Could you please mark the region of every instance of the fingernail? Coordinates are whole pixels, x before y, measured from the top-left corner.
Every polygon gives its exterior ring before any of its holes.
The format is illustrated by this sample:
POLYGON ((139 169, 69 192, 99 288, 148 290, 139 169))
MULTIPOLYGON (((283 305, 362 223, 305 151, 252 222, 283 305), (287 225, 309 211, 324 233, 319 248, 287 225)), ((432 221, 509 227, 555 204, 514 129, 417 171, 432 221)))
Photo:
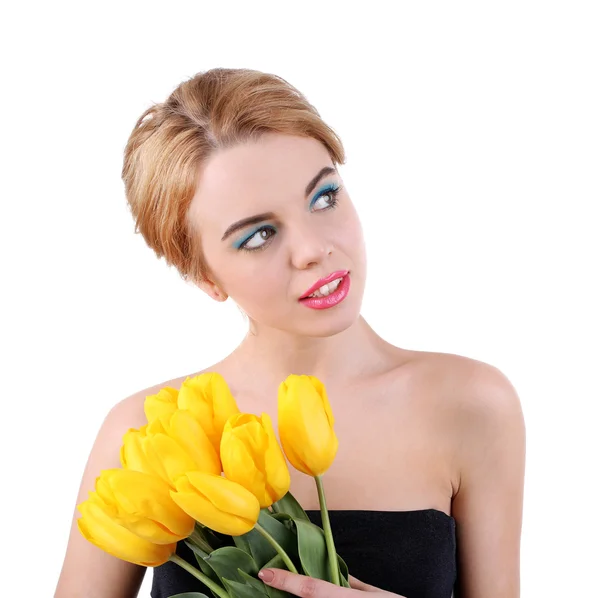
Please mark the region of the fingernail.
POLYGON ((258 574, 261 579, 267 583, 272 581, 274 577, 274 572, 268 569, 264 569, 266 570, 260 570, 258 574))

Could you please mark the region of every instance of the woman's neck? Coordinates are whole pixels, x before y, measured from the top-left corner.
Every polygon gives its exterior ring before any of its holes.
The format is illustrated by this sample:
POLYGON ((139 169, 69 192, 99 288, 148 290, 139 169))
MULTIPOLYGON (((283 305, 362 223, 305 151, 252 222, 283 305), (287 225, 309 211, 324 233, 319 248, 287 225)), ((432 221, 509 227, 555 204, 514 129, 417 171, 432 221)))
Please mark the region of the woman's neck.
POLYGON ((292 336, 281 331, 263 331, 255 335, 248 334, 242 342, 225 360, 228 369, 243 373, 249 386, 255 388, 272 388, 279 385, 289 374, 304 374, 316 376, 326 384, 350 383, 353 379, 363 378, 371 373, 381 370, 395 348, 381 338, 369 325, 361 315, 354 324, 337 335, 321 338, 292 336))

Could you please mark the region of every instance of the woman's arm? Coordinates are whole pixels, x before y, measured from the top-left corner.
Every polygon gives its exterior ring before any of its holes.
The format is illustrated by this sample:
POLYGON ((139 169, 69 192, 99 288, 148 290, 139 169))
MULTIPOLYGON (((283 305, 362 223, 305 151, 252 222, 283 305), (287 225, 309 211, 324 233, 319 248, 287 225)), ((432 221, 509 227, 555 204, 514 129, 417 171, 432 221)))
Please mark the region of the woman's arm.
MULTIPOLYGON (((86 540, 79 531, 76 522, 80 515, 75 509, 65 557, 55 593, 55 598, 133 598, 137 596, 144 576, 145 568, 121 560, 106 553, 86 540)), ((128 429, 140 427, 145 423, 143 404, 146 390, 131 396, 117 404, 107 415, 100 429, 86 464, 76 503, 79 504, 87 499, 89 491, 94 489, 95 481, 101 470, 121 466, 119 457, 123 436, 128 429)))
POLYGON ((459 468, 459 486, 452 503, 452 514, 457 523, 458 577, 455 598, 518 598, 520 594, 520 546, 523 504, 526 437, 524 419, 519 398, 510 381, 497 369, 487 364, 471 361, 466 368, 456 404, 456 432, 457 461, 459 468))

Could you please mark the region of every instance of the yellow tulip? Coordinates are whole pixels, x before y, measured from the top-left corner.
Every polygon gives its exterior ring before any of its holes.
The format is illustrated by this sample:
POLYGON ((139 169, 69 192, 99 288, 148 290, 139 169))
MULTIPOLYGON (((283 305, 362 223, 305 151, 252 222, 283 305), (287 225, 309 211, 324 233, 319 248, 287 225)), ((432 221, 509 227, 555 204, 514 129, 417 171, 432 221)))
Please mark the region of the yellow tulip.
POLYGON ((167 421, 177 408, 178 394, 178 390, 170 387, 164 387, 156 394, 146 396, 144 404, 144 411, 148 422, 158 419, 167 421))
POLYGON ((280 440, 284 451, 291 464, 301 472, 314 477, 322 475, 331 465, 337 453, 338 441, 334 431, 334 419, 323 383, 317 377, 304 375, 290 375, 278 388, 278 424, 280 440))
POLYGON ((106 505, 113 505, 116 521, 140 537, 157 544, 171 544, 186 538, 193 532, 195 521, 175 504, 170 495, 170 486, 158 477, 141 472, 122 469, 108 469, 102 471, 96 482, 96 492, 106 505))
POLYGON ((143 442, 146 437, 148 424, 146 424, 138 429, 130 428, 123 437, 122 445, 120 451, 120 461, 123 468, 130 470, 154 474, 156 473, 148 462, 143 447, 143 442))
POLYGON ((222 432, 226 422, 231 415, 239 413, 239 409, 223 376, 215 372, 201 374, 191 378, 187 377, 180 387, 178 398, 178 408, 187 409, 191 411, 205 431, 218 455, 222 432))
POLYGON ((224 472, 227 478, 242 485, 256 496, 262 509, 268 507, 285 496, 290 487, 290 475, 285 458, 277 440, 269 414, 263 413, 261 417, 251 414, 237 414, 230 417, 225 426, 221 442, 221 458, 224 472))
POLYGON ((215 531, 228 535, 237 536, 245 534, 256 525, 260 511, 260 506, 256 497, 241 485, 221 476, 193 470, 178 478, 176 485, 176 491, 171 491, 171 496, 177 505, 197 521, 215 531))
POLYGON ((78 529, 86 539, 109 554, 123 560, 146 567, 155 567, 167 562, 176 549, 176 543, 168 544, 156 544, 138 536, 118 523, 114 519, 114 508, 104 502, 96 492, 90 492, 89 498, 77 506, 82 515, 77 521, 78 529))
POLYGON ((221 465, 219 456, 203 429, 189 410, 177 409, 167 422, 157 418, 138 430, 130 430, 125 434, 121 451, 121 463, 124 468, 156 475, 174 488, 178 477, 188 471, 198 470, 213 473, 217 475, 221 473, 221 465))

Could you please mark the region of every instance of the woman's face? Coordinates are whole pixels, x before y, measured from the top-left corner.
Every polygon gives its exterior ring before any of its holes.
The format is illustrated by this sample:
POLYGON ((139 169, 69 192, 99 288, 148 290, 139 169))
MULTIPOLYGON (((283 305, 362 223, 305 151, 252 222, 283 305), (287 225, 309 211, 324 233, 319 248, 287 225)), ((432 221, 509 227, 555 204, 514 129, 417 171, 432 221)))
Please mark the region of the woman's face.
MULTIPOLYGON (((355 322, 360 312, 366 277, 366 259, 362 230, 356 211, 325 147, 315 139, 270 133, 253 141, 218 151, 205 164, 199 175, 199 183, 188 213, 201 239, 203 253, 214 283, 237 303, 253 322, 256 330, 267 327, 304 336, 324 337, 341 332, 355 322), (315 309, 299 299, 319 280, 338 271, 349 271, 349 291, 343 300, 325 309, 315 309)), ((213 297, 215 287, 208 281, 198 285, 213 297)), ((344 280, 338 288, 338 295, 342 293, 348 282, 344 280)))

